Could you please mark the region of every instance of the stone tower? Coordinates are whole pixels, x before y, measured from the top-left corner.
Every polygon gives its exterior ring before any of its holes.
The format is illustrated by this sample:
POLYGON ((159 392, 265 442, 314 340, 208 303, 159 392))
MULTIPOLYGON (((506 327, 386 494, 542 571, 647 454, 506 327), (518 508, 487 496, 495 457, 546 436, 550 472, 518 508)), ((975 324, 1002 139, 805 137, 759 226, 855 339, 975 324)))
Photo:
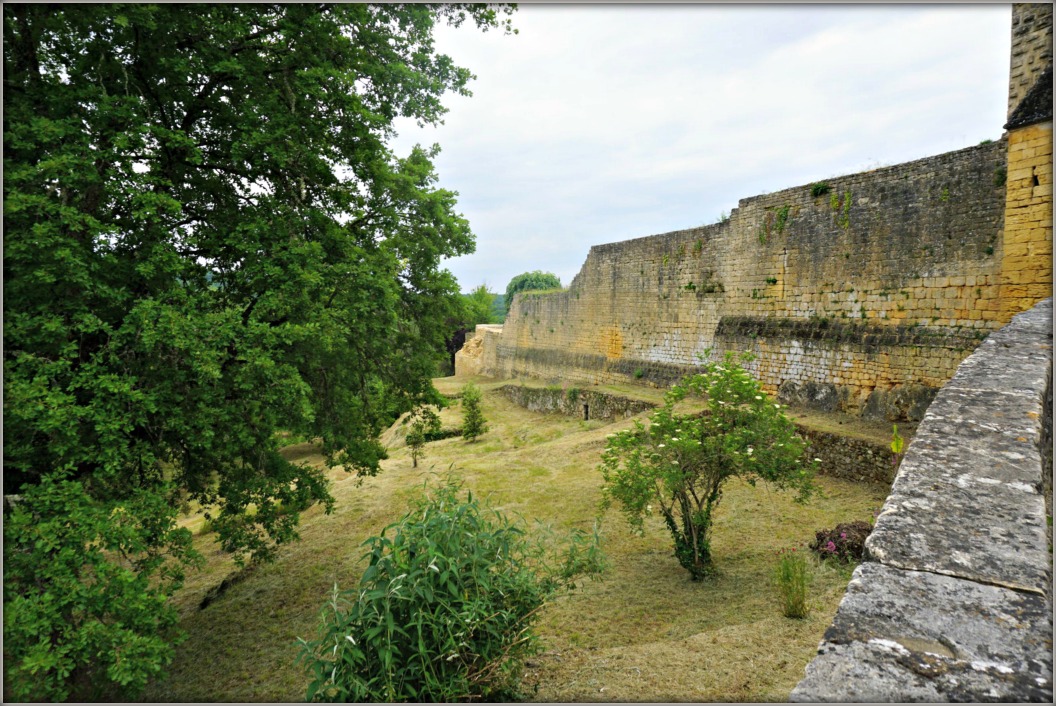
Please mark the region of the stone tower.
POLYGON ((1007 322, 1015 314, 1030 308, 1038 301, 1052 295, 1052 242, 1053 184, 1052 131, 1053 99, 1052 94, 1053 4, 1016 3, 1012 10, 1012 40, 1007 129, 1008 155, 1001 280, 1002 320, 1007 322))

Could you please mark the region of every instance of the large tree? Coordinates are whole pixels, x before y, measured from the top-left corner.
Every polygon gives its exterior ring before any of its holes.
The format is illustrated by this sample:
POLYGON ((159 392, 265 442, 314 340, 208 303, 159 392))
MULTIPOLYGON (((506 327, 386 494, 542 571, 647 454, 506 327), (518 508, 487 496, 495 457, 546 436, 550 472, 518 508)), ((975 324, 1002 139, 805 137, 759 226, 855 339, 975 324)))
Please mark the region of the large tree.
POLYGON ((163 631, 175 621, 163 599, 180 583, 180 568, 194 557, 188 533, 174 525, 178 503, 194 500, 211 510, 223 547, 261 559, 295 536, 299 508, 333 502, 322 471, 283 460, 275 436, 279 429, 321 439, 329 462, 362 474, 375 474, 384 455, 376 434, 400 412, 436 398, 429 380, 443 352, 447 323, 461 308, 455 280, 440 260, 473 251, 474 239, 450 192, 438 187, 432 163, 436 147, 397 158, 386 145, 398 116, 434 125, 445 111, 440 98, 447 92, 466 94, 471 74, 434 50, 432 31, 437 22, 509 28, 509 8, 411 5, 25 5, 4 5, 4 493, 22 496, 4 521, 5 689, 18 698, 65 698, 72 685, 107 682, 139 687, 172 656, 163 631))

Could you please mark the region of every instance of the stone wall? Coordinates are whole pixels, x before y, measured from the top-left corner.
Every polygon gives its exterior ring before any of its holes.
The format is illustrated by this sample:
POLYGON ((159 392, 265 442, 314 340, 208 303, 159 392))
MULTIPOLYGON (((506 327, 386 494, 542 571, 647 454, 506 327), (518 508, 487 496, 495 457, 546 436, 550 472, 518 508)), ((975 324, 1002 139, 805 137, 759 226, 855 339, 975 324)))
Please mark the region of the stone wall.
MULTIPOLYGON (((809 457, 821 459, 818 470, 821 474, 858 482, 875 483, 890 486, 895 476, 896 469, 893 463, 893 454, 887 444, 835 433, 819 431, 795 422, 799 434, 809 443, 806 452, 809 457)), ((907 433, 903 436, 908 440, 912 438, 912 434, 907 433)))
POLYGON ((890 494, 866 543, 866 561, 857 567, 832 624, 790 700, 844 702, 1053 701, 1052 559, 1047 540, 1046 499, 1040 490, 1051 485, 1051 461, 1045 459, 1051 453, 1052 307, 1051 297, 991 335, 960 367, 929 408, 902 462, 890 494))
POLYGON ((558 413, 584 419, 611 420, 626 419, 642 412, 657 407, 655 403, 574 387, 556 387, 540 388, 517 385, 506 385, 499 389, 505 396, 514 403, 531 411, 546 413, 558 413))
POLYGON ((1053 8, 1052 3, 1013 3, 1012 8, 1012 41, 1010 65, 1010 84, 1008 104, 1009 117, 1036 82, 1041 73, 1052 64, 1052 30, 1053 8))
POLYGON ((999 323, 1001 242, 1005 201, 1006 143, 998 142, 742 200, 725 223, 592 247, 582 268, 565 292, 516 296, 502 332, 494 335, 479 372, 487 375, 594 383, 640 381, 664 386, 691 369, 702 351, 751 350, 757 357, 750 367, 771 395, 783 384, 832 383, 837 389, 841 409, 853 412, 877 410, 876 415, 906 419, 909 411, 887 401, 904 385, 936 389, 951 377, 957 365, 999 323))
POLYGON ((1053 204, 1052 159, 1052 120, 1008 131, 1009 149, 1004 244, 1002 255, 1002 286, 1001 293, 1005 319, 1052 294, 1052 226, 1053 204))

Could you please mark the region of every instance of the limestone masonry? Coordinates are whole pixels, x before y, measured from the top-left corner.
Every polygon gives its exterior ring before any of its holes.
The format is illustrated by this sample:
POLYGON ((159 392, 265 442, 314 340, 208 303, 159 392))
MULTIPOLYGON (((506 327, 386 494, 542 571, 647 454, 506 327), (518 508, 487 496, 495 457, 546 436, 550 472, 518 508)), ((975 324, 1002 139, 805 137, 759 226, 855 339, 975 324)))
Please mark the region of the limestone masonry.
MULTIPOLYGON (((505 378, 524 377, 594 383, 641 381, 665 386, 689 370, 703 351, 750 350, 758 356, 751 367, 769 393, 795 394, 804 386, 815 386, 822 405, 851 411, 876 410, 895 419, 918 416, 935 390, 951 377, 957 365, 1003 317, 1000 295, 1007 145, 1004 140, 909 163, 829 180, 822 186, 807 185, 742 200, 727 222, 592 248, 582 269, 566 292, 515 297, 504 328, 480 333, 474 372, 505 378), (899 408, 894 398, 905 387, 924 394, 923 406, 907 398, 899 408)), ((459 372, 470 372, 462 355, 455 357, 459 372)))
POLYGON ((767 391, 791 403, 891 420, 919 420, 938 390, 986 335, 1052 293, 1052 189, 1051 6, 1014 4, 1008 133, 1000 140, 928 158, 744 199, 723 223, 592 247, 582 268, 565 292, 516 295, 504 326, 481 328, 456 357, 456 373, 584 384, 634 382, 666 386, 691 370, 703 352, 750 351, 757 357, 750 367, 767 391))

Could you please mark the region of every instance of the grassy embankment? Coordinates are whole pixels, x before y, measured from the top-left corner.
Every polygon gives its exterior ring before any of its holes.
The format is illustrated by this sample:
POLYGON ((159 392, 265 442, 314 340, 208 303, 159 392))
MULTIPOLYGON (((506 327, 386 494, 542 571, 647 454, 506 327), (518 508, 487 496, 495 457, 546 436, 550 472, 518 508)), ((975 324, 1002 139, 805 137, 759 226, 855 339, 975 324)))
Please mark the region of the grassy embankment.
MULTIPOLYGON (((781 493, 734 482, 727 487, 716 521, 713 545, 720 574, 706 583, 692 583, 673 557, 670 537, 658 519, 648 524, 645 537, 633 536, 616 509, 604 517, 605 549, 613 565, 601 581, 587 583, 547 607, 537 628, 547 650, 530 662, 524 679, 534 701, 782 701, 801 677, 844 592, 849 572, 819 565, 810 596, 811 616, 804 621, 784 618, 770 577, 777 549, 809 542, 815 530, 856 519, 868 519, 882 503, 888 489, 821 477, 827 497, 801 507, 781 493)), ((490 431, 472 444, 457 437, 428 444, 417 469, 412 468, 400 423, 384 435, 391 454, 380 475, 360 484, 339 470, 330 471, 337 508, 329 517, 314 507, 304 514, 300 541, 280 550, 277 562, 252 570, 201 611, 201 599, 236 570, 230 558, 217 548, 214 534, 199 534, 195 541, 209 562, 201 572, 194 572, 175 600, 182 613, 181 627, 189 634, 165 680, 152 685, 145 698, 168 701, 298 701, 304 698, 307 677, 295 663, 297 636, 314 637, 319 610, 335 582, 343 588, 353 588, 363 568, 360 544, 398 517, 426 478, 452 469, 464 479, 466 486, 508 512, 549 523, 557 530, 592 527, 600 496, 601 476, 597 468, 606 434, 629 425, 530 413, 491 391, 501 384, 480 380, 490 431)), ((321 464, 322 458, 312 444, 298 444, 285 449, 290 458, 321 464)), ((462 412, 457 405, 441 413, 446 427, 459 424, 462 412)), ((464 381, 449 378, 436 381, 441 392, 456 393, 464 381)), ((659 391, 612 390, 659 398, 659 391)), ((200 527, 200 518, 186 517, 187 526, 200 527)))

